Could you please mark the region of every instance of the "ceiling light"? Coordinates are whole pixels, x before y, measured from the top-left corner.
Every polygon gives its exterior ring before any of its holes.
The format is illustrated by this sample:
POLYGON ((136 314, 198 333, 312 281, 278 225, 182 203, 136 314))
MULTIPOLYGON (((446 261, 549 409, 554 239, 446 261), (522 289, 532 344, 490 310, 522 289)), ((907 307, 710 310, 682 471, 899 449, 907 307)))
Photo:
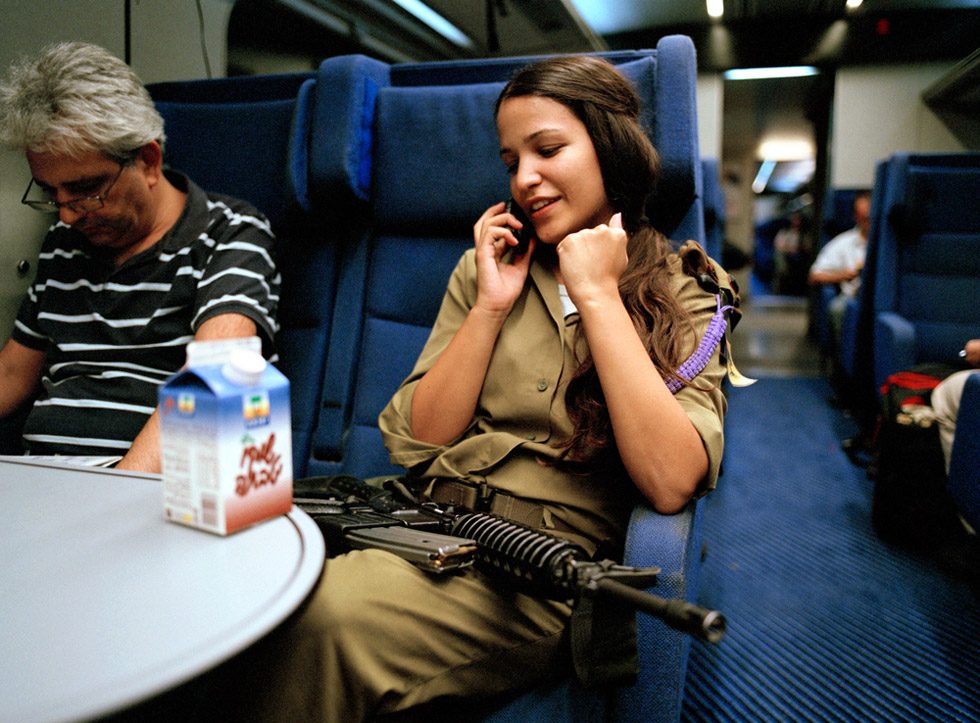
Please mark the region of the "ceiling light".
POLYGON ((814 146, 811 140, 804 138, 766 138, 760 143, 756 154, 758 159, 782 161, 812 159, 815 154, 814 146))
POLYGON ((734 69, 730 70, 724 72, 723 77, 728 80, 765 79, 778 78, 799 77, 815 75, 820 72, 818 68, 811 66, 789 66, 785 67, 751 68, 734 69))
POLYGON ((712 18, 721 18, 724 13, 724 7, 723 0, 706 0, 707 14, 712 18))
POLYGON ((471 38, 455 25, 420 0, 394 0, 395 3, 447 39, 459 46, 466 48, 473 48, 474 44, 471 38))
POLYGON ((852 10, 859 8, 862 4, 864 0, 846 0, 846 5, 847 9, 852 10))

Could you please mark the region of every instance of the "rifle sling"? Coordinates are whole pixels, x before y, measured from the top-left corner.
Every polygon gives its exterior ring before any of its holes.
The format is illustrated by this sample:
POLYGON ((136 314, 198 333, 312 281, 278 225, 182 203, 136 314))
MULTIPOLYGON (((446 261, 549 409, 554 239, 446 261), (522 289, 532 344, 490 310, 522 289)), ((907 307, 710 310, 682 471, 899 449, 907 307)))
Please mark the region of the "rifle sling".
POLYGON ((544 506, 509 494, 485 485, 476 485, 444 478, 435 478, 432 483, 428 496, 439 505, 448 505, 478 512, 489 512, 519 524, 532 528, 569 533, 580 536, 579 532, 547 512, 544 506))
POLYGON ((638 671, 638 657, 635 612, 631 606, 613 598, 586 594, 579 597, 573 611, 569 626, 571 651, 575 674, 579 681, 587 687, 614 685, 622 686, 634 684, 638 671))

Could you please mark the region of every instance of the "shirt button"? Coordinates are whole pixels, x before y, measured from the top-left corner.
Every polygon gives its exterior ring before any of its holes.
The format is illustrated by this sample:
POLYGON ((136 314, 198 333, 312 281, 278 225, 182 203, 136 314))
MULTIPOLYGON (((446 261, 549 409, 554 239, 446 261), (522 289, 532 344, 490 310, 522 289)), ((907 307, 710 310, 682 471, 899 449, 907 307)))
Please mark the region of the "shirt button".
POLYGON ((548 386, 548 381, 545 379, 540 379, 537 383, 537 387, 538 391, 543 392, 547 390, 548 386))

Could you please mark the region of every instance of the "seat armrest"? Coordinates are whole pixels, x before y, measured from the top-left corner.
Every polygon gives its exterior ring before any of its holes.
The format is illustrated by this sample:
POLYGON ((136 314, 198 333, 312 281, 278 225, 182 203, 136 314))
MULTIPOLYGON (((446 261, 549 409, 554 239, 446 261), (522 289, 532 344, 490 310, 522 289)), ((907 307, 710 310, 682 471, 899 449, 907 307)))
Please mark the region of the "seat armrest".
POLYGON ((849 298, 846 302, 842 320, 840 346, 837 352, 838 360, 848 379, 854 380, 858 354, 858 342, 860 311, 860 301, 856 298, 849 298))
POLYGON ((956 431, 950 459, 949 478, 949 489, 959 512, 975 530, 980 530, 980 371, 969 376, 963 390, 958 413, 956 431))
POLYGON ((915 365, 915 329, 908 320, 894 312, 881 312, 876 315, 874 331, 874 352, 875 388, 880 389, 890 374, 910 368, 915 365))
MULTIPOLYGON (((614 720, 618 723, 647 723, 651 720, 676 722, 680 717, 691 636, 674 630, 661 621, 644 613, 637 613, 637 638, 639 662, 637 681, 631 686, 612 689, 609 710, 605 711, 606 689, 584 687, 575 680, 568 679, 521 696, 488 716, 480 718, 481 723, 508 723, 527 720, 572 721, 614 720)), ((665 598, 681 597, 692 602, 697 592, 701 555, 700 527, 701 505, 693 500, 685 509, 674 515, 661 515, 644 503, 634 508, 628 527, 624 563, 629 566, 662 568, 656 585, 647 591, 665 598)))
POLYGON ((835 351, 839 340, 833 338, 833 331, 830 319, 830 308, 838 293, 838 287, 833 284, 822 284, 817 287, 816 293, 814 294, 813 323, 816 339, 821 352, 825 354, 835 351))
MULTIPOLYGON (((685 509, 674 515, 661 515, 644 503, 634 509, 629 523, 624 558, 625 564, 638 567, 655 566, 662 568, 656 585, 648 591, 664 598, 683 598, 694 603, 697 594, 701 561, 701 527, 702 503, 693 500, 685 509)), ((680 716, 687 662, 691 640, 689 635, 674 630, 658 619, 639 612, 637 616, 637 629, 640 672, 636 684, 617 691, 613 719, 619 721, 650 721, 651 711, 656 711, 658 721, 678 720, 680 716)))

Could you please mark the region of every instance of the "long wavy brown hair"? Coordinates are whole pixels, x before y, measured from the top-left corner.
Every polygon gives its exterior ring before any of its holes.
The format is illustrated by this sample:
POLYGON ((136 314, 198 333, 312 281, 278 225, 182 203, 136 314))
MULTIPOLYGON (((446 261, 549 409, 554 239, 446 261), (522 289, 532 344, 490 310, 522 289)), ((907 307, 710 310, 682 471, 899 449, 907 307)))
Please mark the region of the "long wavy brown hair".
MULTIPOLYGON (((623 224, 628 234, 628 265, 618 284, 621 297, 656 368, 667 379, 680 364, 685 334, 694 333, 690 318, 671 292, 667 256, 671 249, 667 239, 648 222, 646 206, 654 191, 660 168, 659 156, 639 122, 640 101, 631 83, 608 62, 591 56, 549 58, 518 70, 497 99, 496 113, 505 99, 524 96, 543 96, 565 105, 583 122, 594 145, 609 204, 623 215, 623 224)), ((580 363, 566 390, 566 408, 575 428, 570 438, 562 444, 567 462, 605 463, 616 451, 607 407, 592 357, 589 353, 580 363)), ((577 334, 581 337, 585 334, 580 325, 577 334)))

